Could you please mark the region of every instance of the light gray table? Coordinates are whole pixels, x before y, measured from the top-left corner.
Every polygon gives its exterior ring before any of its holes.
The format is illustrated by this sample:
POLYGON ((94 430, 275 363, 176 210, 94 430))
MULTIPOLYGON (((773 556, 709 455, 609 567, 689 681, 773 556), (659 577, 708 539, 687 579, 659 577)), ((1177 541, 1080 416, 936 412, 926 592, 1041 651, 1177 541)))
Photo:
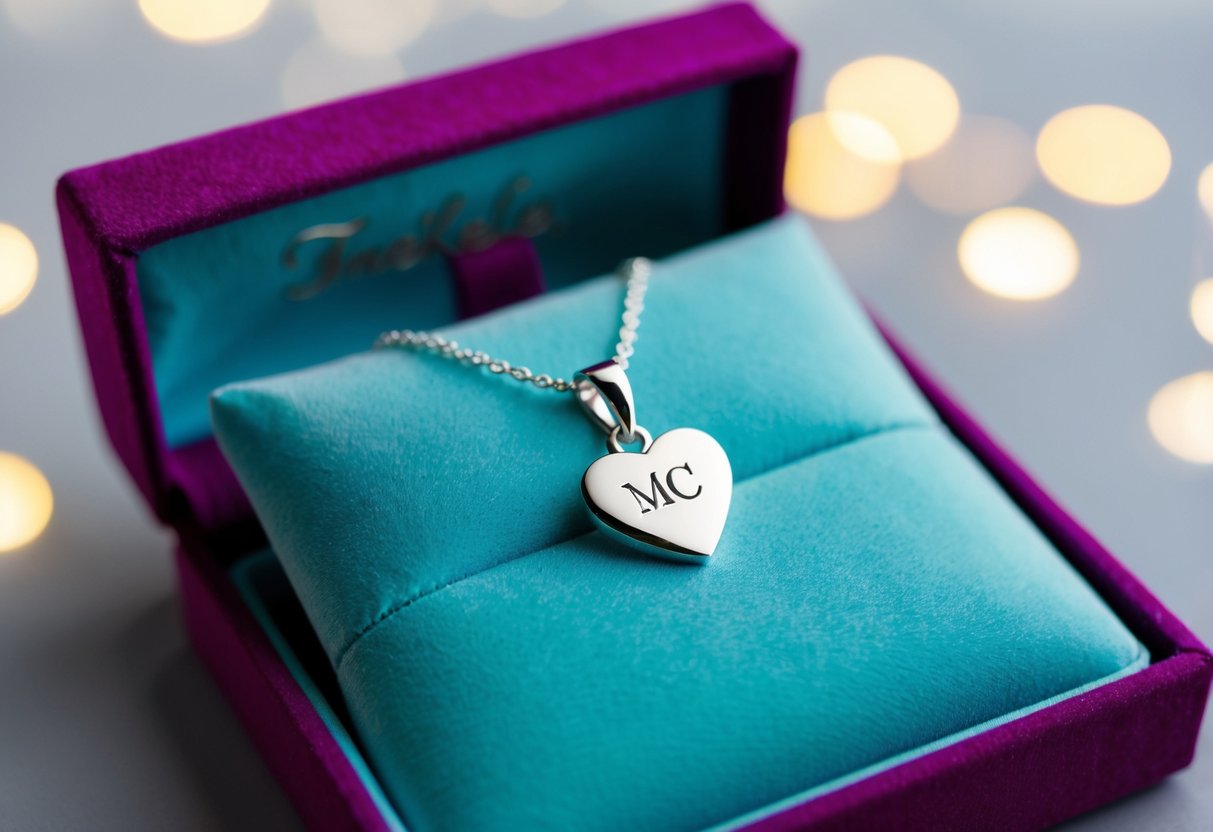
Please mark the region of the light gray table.
MULTIPOLYGON (((294 829, 298 821, 182 636, 169 563, 170 536, 154 524, 106 445, 91 396, 53 215, 53 179, 72 167, 276 113, 288 100, 386 82, 399 73, 426 74, 638 17, 659 4, 574 2, 530 21, 450 9, 414 44, 383 60, 327 59, 303 0, 277 0, 260 29, 228 44, 193 46, 170 42, 145 26, 133 0, 0 0, 0 220, 20 226, 37 244, 43 265, 36 289, 20 310, 0 318, 0 448, 32 458, 50 478, 58 502, 51 526, 33 546, 0 557, 0 829, 294 829)), ((1211 235, 1196 209, 1194 178, 1213 157, 1213 104, 1205 89, 1213 71, 1213 9, 1195 0, 1073 2, 941 0, 917 3, 786 2, 768 4, 769 11, 807 50, 798 111, 816 110, 828 75, 853 58, 884 51, 923 59, 953 80, 967 112, 1003 115, 1033 131, 1062 107, 1095 102, 1118 103, 1148 115, 1167 135, 1174 155, 1172 176, 1156 198, 1119 210, 1080 204, 1038 181, 1019 201, 1049 211, 1071 228, 1084 254, 1080 278, 1066 294, 1042 303, 1014 304, 979 293, 959 273, 953 252, 964 219, 936 214, 903 190, 879 213, 850 223, 817 223, 818 232, 856 287, 1019 457, 1199 634, 1213 640, 1213 470, 1175 460, 1153 443, 1144 412, 1151 394, 1170 378, 1213 366, 1213 351, 1186 322, 1185 303, 1211 235)), ((1213 744, 1207 730, 1198 764, 1165 784, 1070 824, 1074 829, 1213 829, 1213 744)))

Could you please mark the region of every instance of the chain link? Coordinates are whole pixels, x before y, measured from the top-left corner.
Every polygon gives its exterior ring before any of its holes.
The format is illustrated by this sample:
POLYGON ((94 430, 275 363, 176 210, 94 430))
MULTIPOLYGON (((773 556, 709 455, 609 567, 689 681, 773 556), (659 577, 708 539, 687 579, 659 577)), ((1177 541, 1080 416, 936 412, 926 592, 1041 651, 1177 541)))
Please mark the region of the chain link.
MULTIPOLYGON (((575 382, 547 374, 535 374, 526 366, 514 366, 508 361, 493 357, 484 352, 463 347, 454 340, 427 331, 393 330, 380 334, 373 344, 374 349, 401 347, 430 352, 443 358, 454 360, 471 367, 483 367, 493 374, 506 376, 520 382, 531 384, 541 389, 550 389, 562 393, 575 391, 579 388, 575 382)), ((626 279, 626 289, 615 357, 622 369, 627 369, 632 356, 652 268, 648 258, 636 257, 624 261, 617 269, 617 273, 626 279)))

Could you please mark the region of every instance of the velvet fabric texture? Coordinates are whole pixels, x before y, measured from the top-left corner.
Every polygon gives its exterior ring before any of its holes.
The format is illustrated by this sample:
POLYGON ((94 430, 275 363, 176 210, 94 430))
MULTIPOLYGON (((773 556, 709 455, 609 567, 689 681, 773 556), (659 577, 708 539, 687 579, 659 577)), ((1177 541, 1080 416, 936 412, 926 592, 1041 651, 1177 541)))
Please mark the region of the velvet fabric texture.
MULTIPOLYGON (((606 116, 591 119, 288 205, 161 243, 140 256, 139 289, 166 438, 174 448, 210 435, 207 395, 222 383, 309 366, 366 349, 369 335, 393 327, 427 328, 448 323, 463 314, 484 312, 499 267, 489 259, 530 241, 547 287, 559 287, 607 270, 636 250, 657 257, 703 242, 721 233, 727 89, 715 87, 606 116), (476 252, 477 235, 511 236, 498 250, 476 252), (317 239, 299 243, 301 232, 335 226, 317 239), (415 244, 398 248, 407 235, 415 244), (634 146, 650 148, 638 157, 634 146)), ((524 259, 504 268, 534 270, 524 259)))
MULTIPOLYGON (((601 825, 665 828, 716 824, 907 754, 1145 665, 1146 652, 935 418, 845 293, 799 220, 786 218, 672 259, 655 272, 632 374, 642 423, 656 431, 686 424, 710 431, 730 453, 738 483, 731 520, 712 563, 701 570, 640 559, 588 529, 576 482, 601 443, 572 403, 422 355, 397 351, 358 356, 303 372, 224 388, 213 399, 216 433, 254 503, 342 684, 350 714, 385 789, 411 828, 601 825)), ((621 291, 616 278, 604 278, 450 329, 461 341, 539 368, 581 366, 608 352, 621 291)))
MULTIPOLYGON (((156 328, 142 307, 141 258, 161 245, 311 199, 326 196, 555 129, 719 88, 727 98, 722 122, 697 133, 692 141, 723 148, 722 158, 698 174, 715 175, 723 199, 709 201, 718 228, 737 230, 782 211, 782 172, 797 49, 746 4, 734 3, 591 37, 267 120, 69 172, 57 183, 56 200, 94 387, 109 439, 158 518, 177 529, 224 536, 241 554, 264 542, 246 498, 210 436, 189 441, 206 422, 205 397, 214 386, 194 385, 199 399, 161 403, 161 390, 190 384, 189 375, 178 375, 171 385, 157 376, 149 330, 156 328)), ((278 353, 277 366, 251 367, 256 372, 277 372, 332 358, 337 353, 311 354, 303 343, 278 353)), ((453 185, 497 188, 519 170, 512 165, 492 172, 491 181, 453 185)), ((258 357, 226 351, 195 368, 205 372, 226 358, 259 362, 258 357)), ((662 223, 677 225, 698 208, 692 196, 662 223)), ((218 319, 203 334, 207 339, 228 324, 228 305, 213 304, 218 319)), ((644 155, 643 141, 626 137, 621 144, 633 155, 644 155)), ((637 253, 634 240, 621 240, 617 259, 637 253)), ((282 241, 273 236, 260 240, 277 254, 282 241)), ((612 184, 576 182, 574 191, 612 184)), ((332 325, 339 315, 318 316, 322 327, 332 325)), ((212 385, 232 380, 234 374, 211 380, 212 385)), ((267 346, 252 340, 249 352, 267 346)), ((190 281, 191 270, 173 276, 190 281)), ((301 227, 279 228, 289 236, 301 227)), ((343 219, 323 215, 319 223, 343 219)))
MULTIPOLYGON (((212 439, 170 447, 158 397, 137 279, 141 254, 166 241, 545 130, 724 83, 729 89, 724 161, 724 229, 739 229, 779 213, 785 137, 796 61, 796 49, 746 5, 731 4, 577 41, 207 136, 68 173, 59 184, 57 199, 82 333, 101 413, 112 444, 157 517, 177 531, 182 606, 191 641, 311 829, 363 831, 389 829, 377 800, 316 705, 301 689, 234 588, 223 565, 247 556, 265 541, 247 500, 212 439)), ((945 422, 1154 655, 1151 667, 796 805, 787 804, 760 823, 767 828, 951 830, 966 832, 996 817, 1004 829, 1036 830, 1148 785, 1190 762, 1213 669, 1207 649, 1150 592, 1035 483, 909 355, 900 357, 945 422)), ((294 648, 315 638, 295 618, 284 634, 294 648)))

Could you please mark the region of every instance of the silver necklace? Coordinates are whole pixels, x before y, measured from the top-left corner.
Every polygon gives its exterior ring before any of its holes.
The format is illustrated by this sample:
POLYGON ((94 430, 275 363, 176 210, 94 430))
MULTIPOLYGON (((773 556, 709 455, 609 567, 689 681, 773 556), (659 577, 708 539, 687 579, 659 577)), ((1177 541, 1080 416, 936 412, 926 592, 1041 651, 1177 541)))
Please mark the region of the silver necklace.
POLYGON ((591 463, 582 478, 582 493, 592 519, 605 533, 652 554, 674 559, 704 563, 714 551, 725 526, 733 484, 731 467, 724 449, 708 434, 693 428, 674 428, 654 438, 637 422, 635 403, 626 371, 633 353, 652 267, 646 258, 629 258, 617 270, 627 283, 615 356, 577 372, 571 380, 548 374, 534 374, 530 369, 464 346, 432 332, 406 330, 383 332, 374 343, 375 348, 401 347, 422 351, 556 393, 573 393, 591 422, 606 433, 607 454, 591 463), (627 452, 624 446, 640 444, 639 453, 627 452))

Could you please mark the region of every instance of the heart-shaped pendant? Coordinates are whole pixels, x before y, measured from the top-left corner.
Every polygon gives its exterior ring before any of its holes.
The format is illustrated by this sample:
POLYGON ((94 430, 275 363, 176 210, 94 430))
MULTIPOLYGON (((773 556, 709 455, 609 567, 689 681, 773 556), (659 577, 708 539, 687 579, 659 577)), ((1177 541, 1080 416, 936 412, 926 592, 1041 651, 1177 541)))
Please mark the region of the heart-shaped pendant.
POLYGON ((605 531, 627 543, 664 557, 703 563, 713 553, 723 531, 730 503, 733 484, 731 466, 723 448, 708 434, 692 428, 679 428, 666 432, 650 443, 644 429, 637 426, 634 435, 644 443, 641 453, 624 453, 618 443, 618 429, 612 432, 609 446, 612 452, 591 464, 582 478, 582 492, 593 519, 605 531))

